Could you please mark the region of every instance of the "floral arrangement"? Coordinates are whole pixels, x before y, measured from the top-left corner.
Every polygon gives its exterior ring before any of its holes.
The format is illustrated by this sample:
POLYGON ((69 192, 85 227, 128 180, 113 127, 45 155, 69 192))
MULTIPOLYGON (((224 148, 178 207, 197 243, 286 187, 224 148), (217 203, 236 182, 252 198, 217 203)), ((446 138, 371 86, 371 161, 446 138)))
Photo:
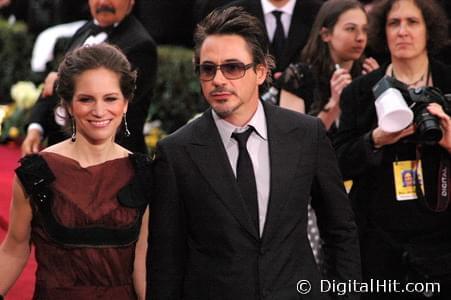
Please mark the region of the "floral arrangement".
POLYGON ((162 127, 162 123, 160 120, 156 120, 151 122, 149 121, 146 122, 143 130, 145 137, 145 142, 151 154, 155 152, 158 141, 163 138, 167 135, 165 131, 160 127, 162 127))
POLYGON ((43 86, 36 87, 34 83, 28 81, 19 81, 11 87, 10 95, 13 100, 12 104, 0 106, 0 142, 5 142, 9 140, 19 141, 25 134, 25 124, 31 109, 39 97, 43 86))

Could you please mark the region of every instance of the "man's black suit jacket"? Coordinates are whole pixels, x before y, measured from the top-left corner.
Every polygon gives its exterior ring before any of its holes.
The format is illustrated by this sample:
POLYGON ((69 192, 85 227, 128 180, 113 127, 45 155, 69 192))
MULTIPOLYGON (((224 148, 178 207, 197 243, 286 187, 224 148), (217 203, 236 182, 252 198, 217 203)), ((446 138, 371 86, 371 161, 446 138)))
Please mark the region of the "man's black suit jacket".
POLYGON ((307 236, 307 207, 311 197, 312 205, 316 210, 320 230, 325 242, 324 247, 331 268, 329 278, 343 281, 360 279, 360 260, 357 234, 352 211, 345 192, 334 154, 324 128, 318 119, 264 103, 268 136, 270 164, 270 199, 263 234, 261 238, 246 209, 219 133, 209 109, 200 117, 161 141, 158 146, 153 171, 154 185, 151 205, 152 217, 149 225, 148 280, 147 299, 248 299, 328 299, 327 293, 320 293, 321 275, 316 266, 307 236), (295 287, 299 280, 310 280, 312 291, 306 295, 300 295, 295 287))
MULTIPOLYGON (((276 62, 276 70, 281 71, 285 70, 287 66, 291 63, 299 61, 300 59, 301 52, 307 41, 314 21, 318 11, 322 4, 322 1, 318 0, 297 0, 294 8, 290 26, 287 37, 285 49, 281 60, 276 62)), ((267 37, 269 36, 266 31, 265 20, 262 6, 260 0, 237 0, 228 5, 242 6, 245 10, 259 19, 262 23, 267 37)), ((270 42, 270 51, 272 55, 274 53, 270 42)))
MULTIPOLYGON (((155 42, 138 20, 133 16, 129 15, 109 34, 106 42, 118 46, 124 53, 132 65, 138 72, 137 83, 137 87, 134 98, 129 106, 127 114, 127 120, 131 135, 130 137, 118 136, 117 141, 122 145, 128 149, 135 152, 146 152, 147 150, 144 140, 143 132, 143 127, 148 111, 156 78, 157 64, 157 55, 155 42)), ((59 125, 56 124, 54 118, 54 109, 58 103, 57 95, 45 98, 40 98, 33 108, 29 123, 39 123, 44 129, 45 133, 48 137, 48 144, 54 144, 68 137, 59 125)), ((68 51, 80 46, 89 37, 92 21, 87 23, 76 32, 69 43, 68 51)))

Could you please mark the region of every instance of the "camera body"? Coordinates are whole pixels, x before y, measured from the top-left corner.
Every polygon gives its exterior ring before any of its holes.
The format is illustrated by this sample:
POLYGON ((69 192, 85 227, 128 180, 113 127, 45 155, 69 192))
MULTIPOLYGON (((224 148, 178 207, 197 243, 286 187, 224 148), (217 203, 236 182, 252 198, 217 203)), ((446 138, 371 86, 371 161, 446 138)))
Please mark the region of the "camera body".
POLYGON ((414 123, 416 127, 416 134, 418 142, 428 144, 434 144, 440 140, 443 135, 440 123, 437 117, 429 113, 427 106, 431 103, 438 103, 448 115, 451 115, 451 95, 443 95, 439 89, 434 87, 422 87, 420 88, 408 89, 409 98, 408 98, 407 102, 414 114, 414 123))
POLYGON ((431 103, 438 103, 448 115, 451 115, 451 95, 443 95, 441 91, 435 87, 408 88, 408 86, 392 77, 388 76, 384 76, 373 88, 373 93, 377 99, 376 102, 383 100, 387 103, 392 103, 396 101, 401 102, 401 98, 413 113, 413 122, 416 128, 415 135, 415 142, 423 144, 435 144, 441 139, 443 135, 439 119, 427 111, 427 106, 431 103), (393 91, 394 89, 397 93, 387 93, 387 91, 393 91))

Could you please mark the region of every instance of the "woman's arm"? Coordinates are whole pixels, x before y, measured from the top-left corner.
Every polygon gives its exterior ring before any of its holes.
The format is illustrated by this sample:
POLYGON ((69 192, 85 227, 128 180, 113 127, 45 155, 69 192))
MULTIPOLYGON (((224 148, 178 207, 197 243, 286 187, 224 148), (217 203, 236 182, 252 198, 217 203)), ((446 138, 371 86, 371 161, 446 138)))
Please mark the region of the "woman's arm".
POLYGON ((16 177, 13 184, 13 192, 12 203, 10 209, 10 220, 8 231, 6 236, 0 247, 0 294, 4 295, 14 283, 21 273, 27 262, 30 252, 30 239, 31 227, 32 211, 29 200, 25 195, 24 190, 20 182, 16 177))
POLYGON ((347 70, 343 68, 335 70, 330 80, 330 86, 331 96, 328 103, 324 107, 320 112, 318 116, 322 121, 326 129, 331 129, 330 128, 335 121, 339 119, 340 112, 340 97, 342 92, 344 88, 350 84, 352 80, 351 76, 347 70))
POLYGON ((297 96, 292 93, 282 89, 281 92, 279 104, 281 107, 296 111, 301 113, 305 113, 305 103, 303 99, 297 96))
POLYGON ((148 243, 148 230, 149 212, 149 208, 147 208, 143 216, 140 231, 139 237, 136 245, 134 267, 133 278, 135 290, 138 296, 139 300, 145 300, 146 284, 146 258, 148 243))

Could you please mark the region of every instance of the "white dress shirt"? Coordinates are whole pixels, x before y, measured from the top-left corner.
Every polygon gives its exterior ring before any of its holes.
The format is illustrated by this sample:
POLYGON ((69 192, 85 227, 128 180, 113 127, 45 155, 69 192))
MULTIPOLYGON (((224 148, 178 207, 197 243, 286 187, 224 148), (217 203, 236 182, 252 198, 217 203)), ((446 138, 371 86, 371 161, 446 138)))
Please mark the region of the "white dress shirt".
POLYGON ((260 0, 262 5, 263 13, 265 19, 265 23, 268 35, 269 41, 272 42, 273 40, 276 28, 276 17, 271 13, 275 10, 282 11, 281 20, 286 38, 288 35, 295 4, 296 4, 296 0, 289 0, 284 6, 279 8, 273 5, 270 1, 266 0, 260 0))
POLYGON ((267 133, 266 118, 262 104, 259 101, 257 110, 251 120, 243 127, 238 127, 224 120, 212 110, 212 114, 228 156, 229 161, 236 177, 236 169, 239 152, 237 141, 232 136, 232 132, 245 132, 250 124, 255 129, 250 136, 247 143, 247 149, 251 158, 255 176, 257 192, 259 219, 259 231, 261 237, 266 218, 270 189, 270 167, 268 141, 267 133))

